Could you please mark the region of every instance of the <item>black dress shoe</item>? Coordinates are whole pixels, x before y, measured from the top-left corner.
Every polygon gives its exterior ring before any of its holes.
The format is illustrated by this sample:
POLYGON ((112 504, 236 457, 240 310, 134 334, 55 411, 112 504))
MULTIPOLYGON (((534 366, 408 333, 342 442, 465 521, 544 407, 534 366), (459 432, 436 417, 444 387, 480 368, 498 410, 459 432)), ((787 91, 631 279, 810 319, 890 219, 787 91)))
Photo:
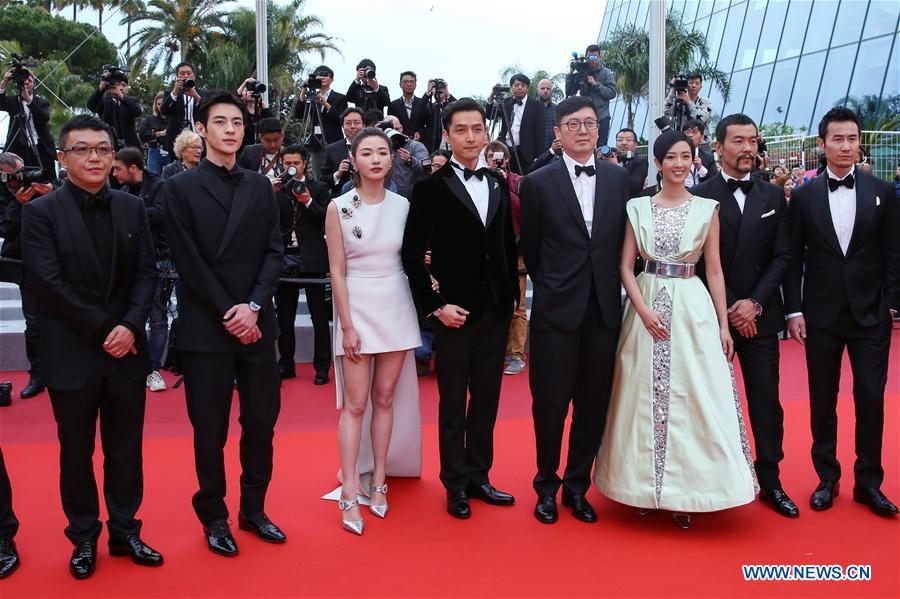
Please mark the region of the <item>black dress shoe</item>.
POLYGON ((95 570, 97 558, 97 547, 95 542, 89 541, 85 541, 76 546, 72 554, 69 564, 70 573, 77 579, 84 579, 90 577, 95 570))
POLYGON ((564 492, 562 500, 563 507, 571 507, 573 515, 575 518, 583 522, 592 523, 597 521, 597 516, 595 511, 584 495, 580 494, 568 496, 564 492))
POLYGON ((810 500, 810 505, 813 510, 820 511, 826 510, 832 507, 834 498, 838 496, 839 492, 839 481, 821 481, 813 493, 810 500))
POLYGON ((30 377, 28 384, 23 388, 20 394, 21 399, 28 399, 33 397, 39 394, 45 390, 45 387, 39 383, 35 377, 30 377))
POLYGON ((326 385, 329 381, 329 377, 328 373, 316 373, 314 380, 314 385, 326 385))
POLYGON ((282 543, 286 541, 286 535, 273 523, 269 519, 265 513, 261 512, 252 518, 247 518, 240 512, 238 516, 238 525, 241 530, 253 532, 263 541, 271 543, 282 543))
POLYGON ((138 535, 127 535, 119 539, 111 537, 108 544, 110 555, 118 557, 127 555, 131 557, 132 561, 138 565, 154 567, 163 565, 163 556, 148 545, 143 542, 138 535))
POLYGON ((452 516, 459 519, 466 519, 470 517, 471 513, 470 505, 467 497, 465 491, 447 491, 447 512, 452 516))
POLYGON ((229 526, 225 520, 217 520, 204 527, 204 531, 209 549, 214 553, 228 557, 234 556, 238 554, 238 548, 229 526))
POLYGON ((280 376, 281 380, 296 378, 296 374, 295 369, 281 368, 280 371, 280 376))
POLYGON ((765 503, 770 503, 776 512, 786 517, 793 518, 799 517, 799 510, 797 506, 783 490, 779 488, 769 489, 761 488, 759 495, 759 499, 765 503))
POLYGON ((15 543, 12 539, 0 539, 0 579, 4 578, 12 574, 18 568, 20 563, 15 543))
POLYGON ((558 511, 555 497, 551 496, 542 496, 538 498, 534 511, 535 518, 540 522, 546 524, 551 524, 557 521, 558 517, 558 511))
POLYGON ((486 483, 479 485, 470 485, 465 492, 467 496, 474 499, 479 499, 492 505, 508 506, 514 504, 514 497, 510 494, 501 491, 486 483))
POLYGON ((892 516, 898 514, 898 508, 881 492, 879 488, 867 488, 855 486, 853 492, 853 497, 854 501, 867 505, 874 513, 884 516, 892 516))

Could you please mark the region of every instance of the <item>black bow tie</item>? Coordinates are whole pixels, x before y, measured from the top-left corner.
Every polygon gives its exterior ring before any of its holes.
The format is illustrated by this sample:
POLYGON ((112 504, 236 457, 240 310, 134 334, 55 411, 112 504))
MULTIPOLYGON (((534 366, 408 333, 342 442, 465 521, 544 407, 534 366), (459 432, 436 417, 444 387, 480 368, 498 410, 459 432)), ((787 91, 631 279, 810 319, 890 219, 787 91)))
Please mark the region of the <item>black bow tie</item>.
POLYGON ((89 212, 96 210, 104 210, 108 208, 110 203, 110 196, 104 189, 97 193, 99 194, 87 196, 84 201, 84 209, 89 212))
POLYGON ((828 180, 828 186, 831 192, 836 191, 839 187, 844 186, 849 189, 853 189, 855 184, 853 174, 849 174, 844 178, 839 180, 829 177, 828 180))
POLYGON ((523 106, 523 100, 519 99, 515 99, 514 102, 515 105, 523 106))
POLYGON ((584 166, 576 164, 574 167, 574 170, 576 178, 584 173, 591 177, 595 176, 596 172, 596 169, 594 165, 584 166))
POLYGON ((742 180, 731 179, 727 179, 727 184, 730 190, 734 193, 739 187, 745 195, 749 193, 753 186, 753 182, 752 179, 742 180))
POLYGON ((235 167, 231 170, 230 170, 223 166, 218 166, 217 172, 225 181, 229 180, 235 184, 239 184, 243 179, 243 172, 237 167, 235 167))
POLYGON ((480 180, 484 180, 484 176, 489 170, 483 167, 475 170, 470 169, 467 167, 463 167, 453 161, 452 165, 459 170, 463 171, 464 178, 467 182, 473 175, 480 180))

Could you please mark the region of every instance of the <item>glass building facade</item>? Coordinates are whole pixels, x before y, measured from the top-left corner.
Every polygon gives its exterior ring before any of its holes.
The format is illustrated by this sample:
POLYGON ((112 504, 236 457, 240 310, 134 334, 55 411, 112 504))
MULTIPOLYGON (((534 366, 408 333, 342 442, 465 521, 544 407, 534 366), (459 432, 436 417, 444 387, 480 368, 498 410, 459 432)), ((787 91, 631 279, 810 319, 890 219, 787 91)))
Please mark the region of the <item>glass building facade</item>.
MULTIPOLYGON (((884 99, 900 94, 900 0, 666 0, 667 9, 679 16, 684 24, 705 35, 710 52, 709 60, 729 76, 731 87, 730 99, 725 103, 721 93, 706 81, 700 95, 711 97, 714 105, 714 121, 724 115, 743 111, 760 124, 783 122, 798 130, 803 127, 813 132, 822 114, 849 95, 858 98, 871 95, 884 99)), ((598 39, 602 41, 620 25, 632 22, 647 29, 649 6, 654 0, 608 0, 598 39)), ((634 129, 645 137, 655 115, 649 115, 646 101, 642 100, 635 114, 634 129)), ((611 133, 625 126, 627 118, 624 103, 618 98, 611 106, 611 133)))

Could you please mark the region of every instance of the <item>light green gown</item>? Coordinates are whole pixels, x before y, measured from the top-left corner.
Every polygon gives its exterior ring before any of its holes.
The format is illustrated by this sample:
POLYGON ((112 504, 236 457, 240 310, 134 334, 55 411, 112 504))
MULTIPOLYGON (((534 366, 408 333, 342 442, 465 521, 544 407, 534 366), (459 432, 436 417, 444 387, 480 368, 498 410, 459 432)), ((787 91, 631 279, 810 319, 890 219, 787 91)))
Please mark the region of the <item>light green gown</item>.
MULTIPOLYGON (((710 295, 700 278, 662 278, 642 273, 636 278, 645 303, 659 313, 669 329, 670 340, 654 341, 629 300, 626 304, 619 341, 610 408, 594 474, 595 484, 604 495, 625 505, 685 512, 709 512, 751 503, 759 490, 731 366, 722 351, 717 317, 710 295)), ((690 263, 698 262, 713 218, 717 218, 718 202, 697 196, 677 207, 665 210, 644 196, 628 201, 627 215, 637 240, 638 250, 645 260, 690 263)))

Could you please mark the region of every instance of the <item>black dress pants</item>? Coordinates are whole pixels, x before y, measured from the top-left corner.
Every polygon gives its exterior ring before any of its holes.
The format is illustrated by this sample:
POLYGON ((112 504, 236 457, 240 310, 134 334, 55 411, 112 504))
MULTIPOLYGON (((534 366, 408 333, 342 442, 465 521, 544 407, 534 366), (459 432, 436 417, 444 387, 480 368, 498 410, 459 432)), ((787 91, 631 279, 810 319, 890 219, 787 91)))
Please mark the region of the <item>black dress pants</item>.
POLYGON ((194 450, 199 489, 193 496, 193 507, 202 524, 228 518, 229 512, 224 500, 226 493, 224 454, 235 378, 237 379, 240 408, 239 422, 241 426, 240 448, 241 474, 240 512, 251 518, 264 510, 265 497, 272 473, 274 428, 280 409, 280 380, 275 358, 274 342, 262 347, 234 353, 181 352, 189 419, 194 429, 194 450))
MULTIPOLYGON (((281 369, 293 372, 295 368, 295 355, 296 343, 294 326, 301 287, 305 290, 306 296, 313 327, 314 339, 314 353, 313 364, 317 374, 328 374, 331 360, 331 343, 329 323, 330 316, 326 299, 325 286, 321 284, 298 285, 282 283, 277 288, 275 299, 277 316, 280 332, 278 340, 279 359, 278 364, 281 369)), ((310 274, 305 276, 313 277, 324 276, 324 274, 310 274)))
POLYGON ((560 331, 531 329, 529 382, 533 400, 532 409, 536 442, 537 471, 532 485, 539 496, 555 496, 561 484, 566 495, 583 495, 589 490, 591 470, 603 435, 610 399, 619 329, 604 326, 596 301, 592 299, 588 306, 582 325, 572 331, 560 331), (562 479, 558 476, 564 428, 570 402, 573 407, 566 468, 562 479))
POLYGON ((493 431, 497 415, 510 317, 499 317, 487 309, 477 321, 467 321, 460 329, 449 328, 438 322, 432 323, 437 347, 435 366, 439 393, 439 418, 440 480, 448 491, 464 491, 468 485, 481 485, 489 482, 489 473, 493 460, 493 431))
POLYGON ((837 433, 837 417, 836 410, 839 388, 842 357, 845 347, 848 351, 853 379, 853 391, 855 410, 855 435, 856 461, 854 466, 855 484, 862 487, 880 487, 884 477, 881 461, 884 420, 884 393, 886 384, 891 334, 891 322, 889 318, 875 326, 863 327, 856 323, 848 309, 844 309, 837 322, 829 328, 807 327, 806 352, 810 400, 811 427, 813 439, 811 453, 814 466, 820 479, 824 481, 838 481, 841 475, 840 465, 836 457, 837 433))
POLYGON ((142 441, 145 406, 145 379, 134 380, 125 375, 114 357, 104 356, 97 358, 83 387, 73 392, 50 388, 49 392, 60 443, 60 490, 63 508, 69 524, 65 530, 66 536, 76 545, 85 541, 96 542, 102 528, 99 518, 99 500, 93 465, 96 426, 99 414, 101 442, 104 456, 103 469, 104 473, 103 490, 109 519, 107 524, 111 538, 140 533, 141 522, 134 517, 140 507, 143 492, 142 441))
POLYGON ((777 333, 749 338, 743 337, 735 331, 731 331, 743 375, 751 427, 754 439, 756 452, 755 467, 760 486, 765 489, 780 489, 779 464, 783 458, 784 414, 779 398, 779 364, 780 356, 777 333))
POLYGON ((1 449, 0 450, 0 540, 14 538, 20 525, 12 509, 12 497, 10 481, 1 449))
POLYGON ((30 375, 40 381, 39 368, 38 341, 39 343, 38 306, 37 299, 34 294, 23 286, 20 286, 21 303, 23 314, 25 321, 25 346, 26 356, 30 365, 29 371, 30 375))

